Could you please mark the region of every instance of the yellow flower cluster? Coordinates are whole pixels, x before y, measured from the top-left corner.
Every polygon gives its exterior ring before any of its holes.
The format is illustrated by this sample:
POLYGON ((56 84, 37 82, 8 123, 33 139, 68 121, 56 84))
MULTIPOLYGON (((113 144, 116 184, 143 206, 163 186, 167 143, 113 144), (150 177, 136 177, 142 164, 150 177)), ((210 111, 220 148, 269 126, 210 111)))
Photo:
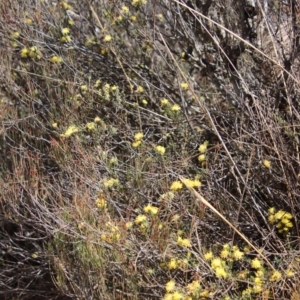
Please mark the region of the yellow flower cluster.
POLYGON ((138 215, 135 220, 135 224, 140 226, 140 229, 142 233, 146 233, 149 225, 147 216, 142 214, 140 215, 138 215))
POLYGON ((185 82, 182 82, 181 85, 182 90, 187 90, 189 88, 189 84, 185 82))
POLYGON ((215 272, 217 277, 227 278, 228 276, 228 274, 226 270, 226 265, 225 261, 223 261, 220 257, 216 257, 211 260, 211 266, 212 268, 215 272))
POLYGON ((176 191, 182 189, 183 187, 183 183, 182 185, 181 181, 174 181, 171 186, 170 188, 172 191, 176 191))
POLYGON ((165 147, 159 145, 157 146, 156 147, 157 152, 161 155, 164 155, 166 150, 165 147))
POLYGON ((199 282, 196 280, 192 281, 189 285, 188 283, 187 288, 188 294, 193 295, 195 295, 196 296, 198 292, 199 292, 201 287, 199 282))
POLYGON ((145 206, 143 210, 145 211, 143 212, 149 213, 151 215, 156 215, 158 212, 158 207, 153 206, 149 204, 146 206, 145 206))
POLYGON ((147 222, 148 218, 147 220, 147 216, 142 214, 143 215, 138 215, 135 220, 135 222, 137 225, 141 224, 145 222, 147 222))
POLYGON ((179 268, 178 267, 178 260, 175 258, 171 258, 169 262, 168 263, 168 269, 170 270, 179 268))
POLYGON ((279 233, 288 233, 293 226, 292 220, 292 216, 289 212, 281 210, 280 210, 276 212, 276 210, 274 207, 270 207, 268 211, 268 220, 270 224, 276 224, 276 228, 277 228, 279 233))
POLYGON ((117 179, 111 178, 107 180, 103 180, 105 181, 103 183, 106 188, 111 188, 115 187, 119 185, 119 180, 117 179))
POLYGON ((74 125, 70 125, 65 132, 66 133, 59 135, 62 137, 69 137, 75 133, 77 133, 79 131, 78 127, 77 127, 74 125))
POLYGON ((251 267, 255 269, 261 269, 262 267, 262 263, 258 258, 254 258, 251 263, 251 267))
POLYGON ((62 62, 62 58, 58 56, 54 55, 50 58, 50 61, 53 63, 60 64, 62 62))
POLYGON ((159 197, 159 201, 169 201, 174 199, 175 195, 173 192, 169 191, 169 192, 163 194, 159 197))
POLYGON ((14 39, 18 39, 20 35, 20 32, 16 31, 17 32, 14 32, 11 34, 10 35, 11 38, 14 39))
POLYGON ((132 143, 132 147, 136 148, 140 146, 142 143, 143 136, 144 136, 142 132, 139 132, 135 134, 134 137, 134 142, 132 143))
POLYGON ((263 160, 263 164, 266 168, 270 169, 271 167, 271 162, 269 160, 265 159, 263 160))
POLYGON ((122 13, 124 14, 128 14, 129 12, 129 8, 127 6, 123 5, 121 9, 122 13))
POLYGON ((169 100, 165 98, 164 98, 162 99, 161 100, 161 104, 162 108, 163 106, 167 106, 169 104, 169 100))
POLYGON ((92 131, 95 130, 96 126, 96 123, 94 122, 90 122, 86 124, 86 127, 88 131, 92 131))
POLYGON ((37 59, 41 59, 42 55, 41 51, 39 50, 37 46, 33 46, 29 48, 25 47, 21 50, 20 54, 22 58, 28 58, 37 59))
POLYGON ((178 245, 182 247, 190 247, 192 246, 190 240, 188 239, 184 239, 179 236, 178 235, 177 241, 177 245, 178 245))
POLYGON ((96 199, 95 203, 97 207, 97 208, 101 209, 105 209, 107 206, 107 202, 103 196, 101 195, 96 199))
POLYGON ((185 187, 192 188, 196 188, 201 187, 201 183, 198 179, 194 179, 194 180, 184 178, 183 180, 182 178, 182 182, 187 186, 185 187))
POLYGON ((175 105, 171 106, 171 111, 176 112, 180 111, 181 109, 179 105, 177 104, 173 104, 175 105))
POLYGON ((112 39, 111 35, 106 35, 105 37, 104 35, 103 41, 106 43, 108 43, 112 41, 112 39))
POLYGON ((102 242, 103 241, 110 243, 114 242, 120 239, 121 235, 121 234, 120 230, 118 226, 110 222, 107 222, 105 225, 107 233, 101 235, 102 242))
POLYGON ((234 260, 234 261, 242 259, 244 255, 244 251, 243 253, 237 246, 231 246, 227 244, 226 244, 222 246, 224 247, 223 248, 220 254, 221 258, 231 261, 234 260))
POLYGON ((66 43, 71 41, 70 30, 68 27, 64 27, 66 28, 62 28, 61 33, 62 37, 61 35, 61 39, 60 37, 61 42, 66 43))
POLYGON ((64 0, 61 4, 64 9, 67 10, 72 10, 72 6, 66 2, 64 0))
POLYGON ((130 3, 134 6, 139 6, 143 5, 147 3, 147 0, 134 0, 130 3))
POLYGON ((200 153, 200 155, 198 157, 198 161, 201 162, 205 162, 206 160, 206 154, 208 143, 208 141, 205 141, 204 143, 199 146, 198 150, 200 153))
POLYGON ((184 298, 184 294, 179 291, 176 291, 176 282, 174 280, 170 280, 170 281, 166 283, 166 293, 163 299, 166 300, 183 300, 184 298))
POLYGON ((144 88, 141 86, 137 86, 136 91, 136 93, 143 93, 144 92, 144 88))

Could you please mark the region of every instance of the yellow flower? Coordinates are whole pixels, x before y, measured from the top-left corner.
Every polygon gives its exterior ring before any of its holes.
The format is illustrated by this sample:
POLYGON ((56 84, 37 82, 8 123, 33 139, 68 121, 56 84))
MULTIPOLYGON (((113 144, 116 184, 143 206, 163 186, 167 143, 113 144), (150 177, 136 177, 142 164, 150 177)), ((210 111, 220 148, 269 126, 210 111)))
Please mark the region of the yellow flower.
POLYGON ((183 184, 179 181, 174 181, 171 186, 170 189, 174 191, 175 191, 179 190, 183 188, 183 184))
POLYGON ((208 297, 212 296, 212 293, 206 290, 205 290, 200 293, 200 297, 204 298, 208 298, 208 297))
POLYGON ((183 299, 183 294, 177 291, 176 291, 173 293, 172 300, 179 300, 183 299))
POLYGON ((175 288, 176 283, 175 282, 174 280, 169 280, 171 281, 167 282, 166 287, 166 291, 168 292, 172 292, 175 288))
POLYGON ((156 147, 157 152, 161 154, 162 155, 164 155, 166 150, 165 147, 159 145, 157 146, 156 147))
POLYGON ((146 206, 145 206, 143 210, 145 210, 143 211, 152 215, 156 215, 158 211, 158 207, 155 207, 149 204, 146 206))
POLYGON ((216 276, 220 278, 220 277, 227 278, 228 276, 228 275, 223 267, 218 267, 215 269, 216 275, 216 276))
POLYGON ((275 218, 278 220, 285 218, 288 219, 292 219, 292 215, 289 213, 285 211, 281 210, 280 210, 276 213, 275 214, 275 218))
POLYGON ((221 252, 220 256, 222 257, 220 258, 228 258, 230 256, 230 252, 226 249, 223 249, 221 252))
POLYGON ((295 274, 293 271, 288 269, 288 270, 285 271, 286 276, 289 278, 293 277, 295 274))
POLYGON ((29 49, 25 47, 21 50, 20 54, 22 58, 27 58, 29 54, 29 49))
POLYGON ((137 93, 143 93, 144 92, 144 88, 142 86, 138 86, 136 90, 137 93))
POLYGON ((264 276, 264 270, 262 269, 258 269, 255 274, 257 278, 258 277, 259 278, 263 278, 264 276))
POLYGON ((223 249, 230 250, 230 245, 227 243, 223 245, 223 249))
POLYGON ((255 284, 259 285, 263 284, 263 282, 261 278, 259 277, 255 277, 253 281, 255 284))
POLYGON ((282 274, 278 271, 274 271, 271 276, 270 279, 271 282, 278 281, 282 276, 282 274))
POLYGON ((87 130, 92 131, 96 128, 96 123, 92 122, 90 122, 86 124, 86 126, 87 130))
POLYGON ((73 125, 69 126, 65 133, 60 135, 63 137, 69 137, 73 134, 78 132, 79 131, 78 127, 74 126, 76 125, 73 125))
POLYGON ((135 221, 136 224, 140 224, 146 222, 147 220, 147 219, 146 215, 138 215, 135 220, 135 221))
POLYGON ((114 178, 111 178, 107 180, 104 180, 104 183, 103 183, 106 188, 111 188, 115 186, 119 185, 119 180, 114 178))
POLYGON ((250 287, 246 289, 242 292, 242 296, 245 297, 249 297, 251 295, 252 291, 252 290, 250 287))
POLYGON ((112 38, 110 35, 106 35, 103 39, 103 41, 107 43, 111 42, 112 38))
POLYGON ((234 259, 239 260, 244 256, 244 253, 238 249, 234 250, 234 251, 232 255, 234 259))
POLYGON ((199 187, 201 186, 201 182, 198 179, 192 180, 184 178, 183 180, 182 178, 182 182, 189 188, 194 188, 199 187))
POLYGON ((34 22, 33 21, 31 18, 27 17, 25 19, 25 23, 29 25, 30 25, 34 22))
POLYGON ((68 19, 68 23, 71 27, 72 26, 75 24, 73 20, 72 19, 68 19))
POLYGON ((106 198, 100 197, 95 201, 96 206, 100 209, 102 209, 106 208, 107 204, 106 200, 104 199, 106 198))
POLYGON ((133 226, 133 222, 128 222, 125 224, 126 228, 127 229, 131 229, 133 226))
POLYGON ((123 5, 121 9, 122 13, 124 14, 128 14, 129 12, 129 8, 127 6, 123 5))
POLYGON ((52 128, 56 129, 58 127, 58 123, 54 122, 56 123, 52 123, 51 127, 52 125, 52 128))
POLYGON ((58 56, 55 55, 51 57, 50 60, 51 62, 56 63, 58 64, 62 62, 62 58, 58 56))
POLYGON ((180 246, 185 247, 191 247, 191 243, 189 239, 183 239, 179 236, 177 240, 177 244, 180 246))
POLYGON ((177 112, 181 110, 180 106, 176 104, 172 106, 171 109, 172 111, 177 112))
POLYGON ((262 266, 261 261, 257 258, 256 258, 252 260, 251 264, 252 268, 256 269, 260 269, 262 266))
POLYGON ((107 94, 109 94, 110 86, 107 82, 103 87, 103 91, 107 94))
POLYGON ((70 33, 70 29, 66 27, 61 30, 62 35, 68 35, 70 33))
POLYGON ((212 251, 210 251, 204 254, 204 256, 205 260, 209 261, 210 260, 213 258, 213 254, 212 251))
POLYGON ((187 90, 189 88, 189 84, 185 82, 182 82, 181 85, 182 90, 187 90))
POLYGON ((164 97, 161 101, 161 106, 165 106, 169 104, 169 100, 165 98, 164 97))
POLYGON ((289 222, 284 225, 288 228, 294 227, 292 226, 294 225, 290 222, 289 222))
POLYGON ((201 162, 205 161, 206 159, 206 155, 204 154, 200 154, 198 157, 198 161, 201 162))
POLYGON ((253 293, 256 293, 257 294, 262 292, 262 286, 258 284, 255 284, 252 288, 253 293))
POLYGON ((173 298, 173 294, 172 293, 169 293, 165 294, 165 295, 163 299, 164 300, 172 300, 173 298))
POLYGON ((268 220, 268 221, 270 224, 274 224, 276 220, 275 215, 269 215, 268 220))
POLYGON ((72 10, 72 6, 67 3, 68 2, 63 1, 61 4, 65 10, 72 10))
POLYGON ((164 18, 162 14, 157 14, 156 17, 160 22, 163 22, 164 20, 164 18))
POLYGON ((137 17, 134 15, 133 14, 130 18, 131 21, 134 22, 136 21, 137 17))
POLYGON ((148 103, 149 102, 145 99, 143 99, 142 102, 143 105, 147 105, 148 103))
POLYGON ((201 153, 205 153, 207 150, 208 143, 206 140, 204 143, 199 146, 198 151, 201 153))
POLYGON ((135 141, 139 141, 143 139, 143 135, 144 136, 142 132, 139 132, 134 135, 134 139, 135 141))
POLYGON ((265 159, 263 160, 263 164, 266 168, 270 169, 271 166, 271 162, 269 160, 265 159))
POLYGON ((215 257, 217 258, 212 259, 211 266, 213 269, 218 269, 216 268, 222 267, 223 264, 221 259, 219 257, 215 257))
POLYGON ((199 187, 201 187, 202 183, 197 179, 194 179, 193 182, 193 186, 194 188, 199 187))
POLYGON ((184 178, 183 180, 182 178, 182 182, 189 188, 193 188, 194 187, 193 182, 192 180, 184 178))
POLYGON ((134 6, 139 6, 147 3, 147 0, 134 0, 130 3, 134 6))
POLYGON ((60 40, 61 42, 66 43, 71 41, 71 36, 69 35, 65 35, 61 37, 60 40))
POLYGON ((139 147, 142 143, 142 141, 138 140, 140 141, 136 141, 132 143, 132 147, 135 148, 139 147))
POLYGON ((196 280, 193 281, 189 284, 187 286, 188 293, 192 294, 196 292, 200 289, 200 285, 198 281, 196 280))
POLYGON ((80 88, 81 92, 86 92, 88 88, 87 85, 82 85, 80 88))
POLYGON ((274 207, 270 207, 268 210, 269 215, 270 214, 274 214, 275 212, 275 208, 274 207))
POLYGON ((14 32, 9 36, 13 39, 18 39, 20 35, 20 32, 16 31, 17 32, 14 32))
POLYGON ((101 123, 102 122, 101 118, 97 116, 97 117, 94 118, 94 122, 97 123, 101 123))
POLYGON ((168 264, 168 269, 173 270, 171 269, 176 269, 178 266, 177 260, 175 258, 171 258, 171 259, 168 264))

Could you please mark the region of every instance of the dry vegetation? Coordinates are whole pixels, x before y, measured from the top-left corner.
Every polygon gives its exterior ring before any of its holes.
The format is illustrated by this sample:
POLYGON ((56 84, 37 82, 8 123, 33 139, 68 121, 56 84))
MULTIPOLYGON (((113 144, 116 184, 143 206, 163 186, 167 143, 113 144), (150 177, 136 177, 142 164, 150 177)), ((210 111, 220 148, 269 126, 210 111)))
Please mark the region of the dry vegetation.
POLYGON ((0 299, 164 299, 168 300, 223 299, 300 299, 299 282, 300 251, 299 244, 300 194, 299 141, 299 61, 300 9, 298 1, 243 1, 123 0, 57 1, 39 0, 7 0, 0 3, 0 70, 1 167, 0 172, 0 252, 0 299))

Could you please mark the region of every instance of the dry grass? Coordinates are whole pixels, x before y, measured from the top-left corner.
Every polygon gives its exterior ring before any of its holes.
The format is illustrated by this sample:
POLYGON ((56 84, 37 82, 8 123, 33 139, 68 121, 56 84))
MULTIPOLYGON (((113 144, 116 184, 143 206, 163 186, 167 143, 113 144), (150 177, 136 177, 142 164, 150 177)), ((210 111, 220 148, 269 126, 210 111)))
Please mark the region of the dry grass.
POLYGON ((297 2, 286 8, 276 1, 263 6, 257 5, 257 16, 245 22, 244 8, 234 1, 215 1, 207 4, 177 1, 29 1, 0 3, 1 26, 0 99, 1 141, 0 195, 1 248, 0 296, 4 299, 229 299, 298 299, 299 265, 299 140, 298 11, 297 2))

